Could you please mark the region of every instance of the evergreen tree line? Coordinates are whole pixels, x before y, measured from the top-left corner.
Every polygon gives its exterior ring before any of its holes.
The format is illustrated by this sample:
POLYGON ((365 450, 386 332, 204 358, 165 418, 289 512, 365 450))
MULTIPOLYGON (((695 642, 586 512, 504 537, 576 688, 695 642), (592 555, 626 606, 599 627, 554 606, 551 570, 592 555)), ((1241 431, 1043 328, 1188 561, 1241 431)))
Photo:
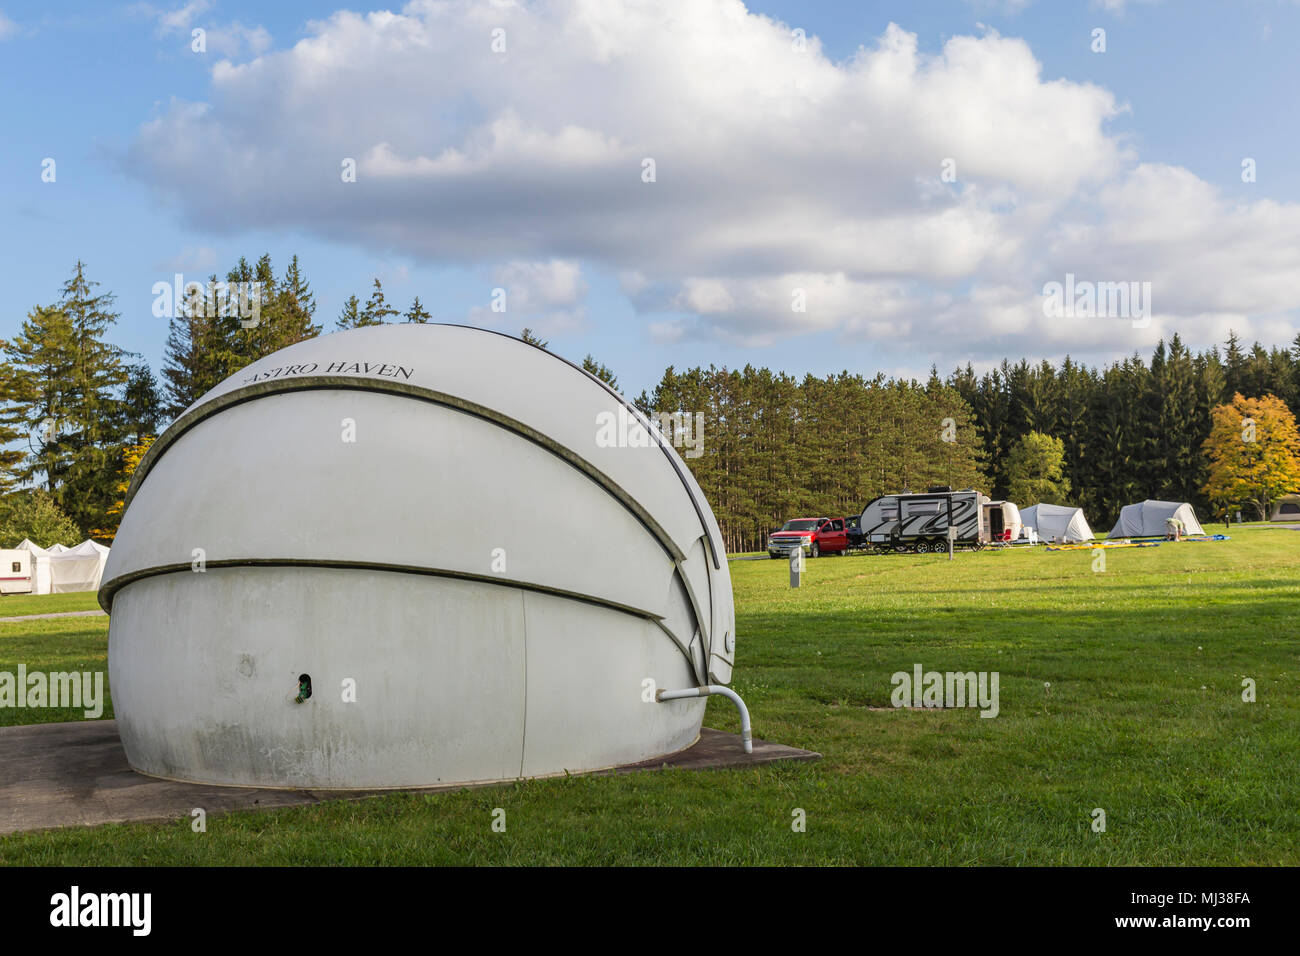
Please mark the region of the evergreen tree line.
MULTIPOLYGON (((55 302, 31 308, 13 339, 0 341, 0 448, 0 526, 9 528, 12 519, 35 528, 76 529, 82 536, 110 524, 109 515, 126 448, 157 430, 162 413, 156 382, 146 362, 110 343, 107 337, 119 316, 113 309, 114 298, 86 276, 84 263, 78 262, 55 302)), ((11 548, 17 541, 5 540, 0 543, 11 548)))
POLYGON ((1300 335, 1290 349, 1253 347, 1245 351, 1234 332, 1221 353, 1217 347, 1192 355, 1177 335, 1157 345, 1148 363, 1137 354, 1098 370, 1064 359, 1058 367, 1045 361, 1033 367, 1023 360, 1014 365, 1004 361, 999 368, 977 377, 969 365, 951 375, 948 381, 970 406, 986 452, 992 496, 1008 496, 1011 453, 1023 436, 1035 431, 1061 440, 1064 450, 1064 474, 1071 490, 1063 503, 1083 507, 1094 528, 1110 526, 1123 505, 1148 498, 1191 502, 1203 519, 1222 515, 1222 505, 1211 502, 1204 491, 1209 475, 1209 461, 1202 448, 1212 429, 1212 410, 1239 394, 1251 399, 1273 394, 1295 412, 1300 410, 1300 335))
POLYGON ((691 429, 697 415, 702 416, 702 434, 693 434, 704 453, 685 459, 715 513, 728 551, 762 550, 768 532, 791 517, 844 516, 860 512, 865 503, 878 495, 905 490, 920 492, 931 486, 976 487, 984 485, 983 451, 968 404, 955 389, 932 376, 928 384, 845 373, 821 379, 809 375, 801 381, 787 374, 750 366, 739 371, 711 366, 678 372, 670 367, 651 395, 643 392, 634 403, 649 416, 680 414, 691 429))
MULTIPOLYGON (((303 276, 297 255, 292 257, 282 277, 276 277, 269 254, 261 256, 253 266, 243 257, 225 276, 226 287, 236 287, 242 283, 253 283, 258 291, 260 312, 255 321, 233 306, 223 309, 214 303, 212 292, 218 278, 212 275, 205 290, 194 289, 178 306, 177 315, 170 320, 162 371, 167 415, 172 419, 217 384, 253 362, 284 347, 322 334, 322 326, 314 322, 316 303, 309 284, 303 276)), ((338 330, 386 324, 399 318, 424 325, 433 318, 416 296, 404 314, 387 303, 380 279, 374 278, 371 294, 363 305, 355 294, 348 297, 334 326, 338 330)))
MULTIPOLYGON (((934 369, 926 383, 850 373, 801 379, 759 367, 668 369, 651 394, 642 392, 636 403, 648 414, 679 413, 690 427, 701 417, 700 457, 685 456, 720 521, 729 550, 761 548, 766 533, 790 516, 851 515, 876 495, 940 485, 979 488, 996 497, 1008 496, 1018 450, 1059 439, 1065 503, 1083 505, 1090 520, 1104 527, 1126 503, 1150 497, 1190 501, 1207 515, 1209 463, 1202 447, 1212 428, 1212 410, 1238 394, 1251 398, 1272 395, 1300 412, 1300 335, 1290 349, 1243 348, 1234 333, 1224 348, 1192 355, 1177 337, 1159 344, 1148 362, 1136 355, 1097 370, 1074 362, 1003 365, 979 377, 968 364, 942 381, 934 369)), ((262 356, 321 333, 313 294, 295 255, 280 275, 266 254, 252 263, 243 258, 226 274, 225 284, 254 283, 259 295, 256 320, 219 302, 214 274, 205 289, 191 288, 170 314, 160 384, 144 361, 112 344, 114 297, 88 278, 80 261, 53 302, 31 308, 16 335, 0 344, 0 527, 6 513, 38 514, 47 525, 62 513, 83 533, 110 538, 120 516, 125 479, 153 436, 210 388, 262 356)), ((432 319, 417 297, 405 314, 388 305, 378 278, 365 304, 350 296, 334 326, 341 329, 401 321, 423 323, 432 319)), ((617 388, 614 371, 587 355, 582 366, 617 388)), ((547 343, 525 329, 523 338, 545 349, 547 343)))

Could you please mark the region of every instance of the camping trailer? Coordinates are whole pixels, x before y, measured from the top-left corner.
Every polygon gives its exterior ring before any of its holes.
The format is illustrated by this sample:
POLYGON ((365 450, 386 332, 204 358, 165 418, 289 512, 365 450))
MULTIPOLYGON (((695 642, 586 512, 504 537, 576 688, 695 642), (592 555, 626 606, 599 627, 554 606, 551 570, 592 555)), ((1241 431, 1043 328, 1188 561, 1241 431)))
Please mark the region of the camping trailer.
POLYGON ((1300 495, 1294 494, 1289 494, 1276 499, 1269 521, 1280 522, 1295 522, 1300 521, 1300 495))
POLYGON ((1017 505, 1008 501, 986 501, 982 506, 983 515, 981 540, 987 543, 998 543, 1015 541, 1020 538, 1022 527, 1022 519, 1017 505))
POLYGON ((24 549, 0 549, 0 595, 32 593, 32 553, 24 549))
POLYGON ((863 510, 860 525, 866 544, 874 549, 889 551, 902 550, 923 552, 947 550, 949 528, 955 528, 954 547, 981 547, 988 540, 983 506, 990 499, 973 489, 955 491, 935 489, 925 493, 881 496, 870 502, 863 510))

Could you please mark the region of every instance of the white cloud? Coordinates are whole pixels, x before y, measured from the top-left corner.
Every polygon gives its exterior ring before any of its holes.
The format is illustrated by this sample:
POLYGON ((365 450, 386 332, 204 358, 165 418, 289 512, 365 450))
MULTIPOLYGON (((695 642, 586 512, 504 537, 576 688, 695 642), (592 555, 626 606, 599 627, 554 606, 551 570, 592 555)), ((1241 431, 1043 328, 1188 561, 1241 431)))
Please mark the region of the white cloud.
POLYGON ((18 28, 17 24, 6 16, 3 11, 0 11, 0 40, 6 39, 18 32, 18 28))
POLYGON ((236 58, 246 55, 259 56, 271 48, 272 35, 262 26, 248 27, 237 21, 214 24, 199 21, 199 17, 213 8, 212 0, 192 0, 183 6, 171 9, 162 8, 148 3, 137 3, 128 8, 130 12, 154 21, 158 37, 169 37, 182 35, 188 38, 195 27, 204 29, 206 51, 227 57, 236 58))
POLYGON ((217 253, 212 247, 202 245, 195 247, 187 247, 171 258, 154 264, 154 270, 167 273, 191 273, 196 281, 205 280, 209 274, 217 271, 218 261, 217 253))
POLYGON ((585 325, 587 315, 585 303, 589 288, 582 276, 581 266, 577 261, 553 259, 544 261, 512 261, 496 267, 491 274, 494 286, 504 291, 506 312, 495 312, 489 307, 476 307, 470 310, 469 320, 474 324, 506 328, 516 332, 525 325, 545 334, 559 334, 577 331, 585 325))
POLYGON ((497 279, 525 290, 511 302, 564 328, 585 319, 583 269, 611 272, 660 339, 709 336, 755 344, 818 330, 954 352, 1019 340, 1018 352, 1089 347, 1129 350, 1181 320, 1206 329, 1224 316, 1275 316, 1292 307, 1300 260, 1295 204, 1229 202, 1185 169, 1138 163, 1106 126, 1125 106, 1095 84, 1045 79, 1027 43, 989 31, 949 39, 937 55, 922 54, 915 36, 893 25, 843 63, 829 61, 814 39, 796 51, 788 26, 748 12, 738 0, 662 0, 651 5, 562 0, 528 4, 431 1, 364 15, 343 11, 315 23, 292 48, 213 67, 209 103, 176 102, 141 128, 127 158, 128 168, 170 196, 192 221, 209 227, 298 229, 425 261, 497 268, 497 279), (1042 315, 1040 289, 1069 270, 1096 279, 1151 279, 1160 320, 1139 334, 1123 323, 1050 323, 1042 315), (357 161, 358 182, 340 181, 343 159, 357 161), (807 311, 790 309, 795 286, 807 290, 807 311), (504 30, 505 53, 491 51, 495 29, 504 30), (655 182, 642 181, 646 159, 654 160, 655 182), (957 181, 941 176, 951 159, 957 181))

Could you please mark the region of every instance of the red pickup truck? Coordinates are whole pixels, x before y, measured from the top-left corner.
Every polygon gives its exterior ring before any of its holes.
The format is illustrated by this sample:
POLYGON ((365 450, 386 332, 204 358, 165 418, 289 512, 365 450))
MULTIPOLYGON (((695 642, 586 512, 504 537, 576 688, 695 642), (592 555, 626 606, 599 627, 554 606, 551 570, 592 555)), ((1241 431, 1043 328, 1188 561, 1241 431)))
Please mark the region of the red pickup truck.
POLYGON ((786 557, 797 548, 802 548, 806 555, 814 558, 823 553, 847 554, 848 548, 848 535, 843 518, 823 518, 790 519, 778 530, 770 534, 767 547, 770 557, 774 559, 786 557))

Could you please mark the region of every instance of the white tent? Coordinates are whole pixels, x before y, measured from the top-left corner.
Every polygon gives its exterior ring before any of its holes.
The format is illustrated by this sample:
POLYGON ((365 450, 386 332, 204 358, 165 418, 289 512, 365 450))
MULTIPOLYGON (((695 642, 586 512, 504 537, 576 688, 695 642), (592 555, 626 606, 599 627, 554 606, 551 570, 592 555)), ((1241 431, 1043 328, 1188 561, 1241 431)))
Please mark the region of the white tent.
POLYGON ((55 548, 66 550, 61 544, 56 544, 50 549, 43 548, 37 545, 29 539, 24 539, 16 548, 26 550, 32 553, 31 566, 31 594, 50 594, 52 581, 50 566, 50 558, 55 554, 60 553, 53 550, 55 548))
POLYGON ((51 593, 63 593, 98 590, 106 561, 110 549, 89 539, 72 548, 48 556, 50 567, 51 593))
POLYGON ((88 539, 71 549, 57 542, 49 548, 43 548, 26 538, 16 548, 31 552, 32 594, 63 593, 98 590, 104 565, 110 549, 88 539))
POLYGON ((1108 538, 1145 537, 1164 536, 1168 531, 1166 520, 1172 517, 1182 521, 1184 535, 1201 535, 1205 533, 1189 503, 1147 500, 1143 502, 1124 506, 1117 522, 1109 534, 1108 538))
POLYGON ((1045 541, 1077 543, 1093 539, 1094 535, 1081 508, 1041 503, 1024 509, 1021 513, 1023 526, 1035 528, 1039 539, 1045 541))

